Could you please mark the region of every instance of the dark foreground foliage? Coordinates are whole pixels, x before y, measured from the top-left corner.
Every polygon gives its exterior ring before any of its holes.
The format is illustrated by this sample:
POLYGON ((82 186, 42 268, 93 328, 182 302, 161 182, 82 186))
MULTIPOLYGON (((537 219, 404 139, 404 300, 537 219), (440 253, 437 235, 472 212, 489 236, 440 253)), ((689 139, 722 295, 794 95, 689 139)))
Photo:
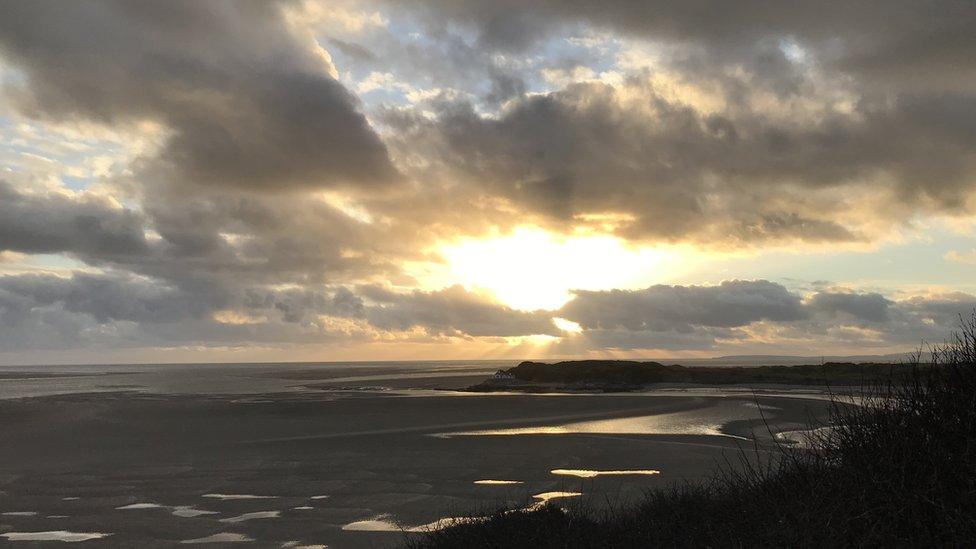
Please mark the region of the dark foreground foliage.
POLYGON ((883 386, 872 387, 862 407, 836 403, 830 423, 837 428, 817 436, 811 449, 779 449, 774 463, 757 467, 754 460, 743 459, 739 467, 726 467, 710 482, 653 492, 634 508, 607 514, 576 509, 566 512, 550 506, 534 512, 502 512, 481 521, 430 533, 409 542, 416 548, 628 548, 661 547, 976 546, 976 313, 949 344, 935 350, 932 367, 914 369, 912 375, 883 386))

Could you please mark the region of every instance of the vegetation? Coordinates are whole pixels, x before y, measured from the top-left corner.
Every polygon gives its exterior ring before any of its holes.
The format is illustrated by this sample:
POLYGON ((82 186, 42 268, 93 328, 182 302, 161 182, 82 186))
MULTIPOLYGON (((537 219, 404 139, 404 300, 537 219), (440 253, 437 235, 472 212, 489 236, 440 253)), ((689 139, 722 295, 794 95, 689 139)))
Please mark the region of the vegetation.
POLYGON ((492 379, 468 389, 475 391, 489 391, 501 389, 533 389, 535 385, 546 384, 549 391, 554 384, 563 389, 635 390, 654 383, 693 383, 717 385, 730 384, 758 384, 763 383, 819 385, 860 385, 910 377, 915 370, 930 366, 917 364, 841 363, 830 362, 820 365, 741 367, 686 367, 678 365, 666 365, 656 362, 644 362, 617 360, 583 360, 548 363, 526 361, 503 372, 513 375, 514 380, 492 379))
POLYGON ((934 351, 931 366, 910 365, 908 376, 866 388, 862 407, 836 402, 829 422, 835 428, 821 431, 809 449, 774 447, 774 459, 759 465, 745 453, 740 463, 723 466, 709 482, 677 486, 669 490, 650 492, 638 506, 614 513, 549 507, 536 511, 501 512, 481 520, 430 533, 410 542, 417 548, 495 547, 528 548, 652 547, 917 546, 973 546, 976 542, 976 313, 950 342, 934 351))

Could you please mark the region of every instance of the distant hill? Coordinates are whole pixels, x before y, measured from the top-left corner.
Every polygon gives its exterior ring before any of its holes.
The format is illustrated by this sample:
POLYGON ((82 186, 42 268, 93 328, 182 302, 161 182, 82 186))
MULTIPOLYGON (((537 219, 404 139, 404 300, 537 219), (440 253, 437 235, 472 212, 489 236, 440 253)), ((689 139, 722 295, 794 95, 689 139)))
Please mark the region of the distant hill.
POLYGON ((764 366, 752 367, 690 367, 649 362, 621 360, 581 360, 550 363, 526 361, 471 389, 478 390, 491 390, 495 388, 525 388, 540 384, 574 386, 587 386, 598 389, 602 386, 618 389, 631 388, 658 383, 736 384, 818 384, 855 385, 886 380, 907 375, 913 368, 907 364, 831 362, 820 364, 764 366))

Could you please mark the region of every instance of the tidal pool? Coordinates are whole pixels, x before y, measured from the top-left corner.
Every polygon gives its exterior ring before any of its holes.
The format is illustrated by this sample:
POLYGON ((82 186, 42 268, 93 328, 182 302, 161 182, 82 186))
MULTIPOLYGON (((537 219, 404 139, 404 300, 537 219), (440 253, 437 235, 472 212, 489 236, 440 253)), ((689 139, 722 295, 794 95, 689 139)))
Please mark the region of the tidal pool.
POLYGON ((573 476, 583 478, 594 478, 600 476, 624 476, 647 475, 658 475, 661 471, 652 469, 642 470, 598 470, 576 469, 553 469, 550 474, 565 476, 573 476))
POLYGON ((47 541, 70 542, 82 542, 91 540, 104 538, 113 535, 110 533, 100 533, 96 532, 88 533, 84 533, 65 531, 59 531, 25 532, 8 532, 0 535, 10 541, 47 541))

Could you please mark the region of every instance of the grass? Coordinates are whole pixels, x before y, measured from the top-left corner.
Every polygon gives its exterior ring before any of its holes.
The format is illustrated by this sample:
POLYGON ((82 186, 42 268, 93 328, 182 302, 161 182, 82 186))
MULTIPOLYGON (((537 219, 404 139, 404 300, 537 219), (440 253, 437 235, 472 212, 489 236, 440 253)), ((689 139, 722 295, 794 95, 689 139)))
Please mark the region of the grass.
POLYGON ((902 546, 976 546, 976 313, 972 314, 948 343, 933 350, 931 365, 911 368, 911 375, 864 387, 861 407, 837 400, 828 422, 835 427, 814 438, 811 448, 776 447, 772 461, 753 459, 746 450, 739 462, 722 465, 710 481, 651 492, 635 507, 611 512, 574 508, 566 511, 550 506, 534 512, 500 512, 478 521, 428 533, 407 542, 413 548, 564 548, 902 546))

